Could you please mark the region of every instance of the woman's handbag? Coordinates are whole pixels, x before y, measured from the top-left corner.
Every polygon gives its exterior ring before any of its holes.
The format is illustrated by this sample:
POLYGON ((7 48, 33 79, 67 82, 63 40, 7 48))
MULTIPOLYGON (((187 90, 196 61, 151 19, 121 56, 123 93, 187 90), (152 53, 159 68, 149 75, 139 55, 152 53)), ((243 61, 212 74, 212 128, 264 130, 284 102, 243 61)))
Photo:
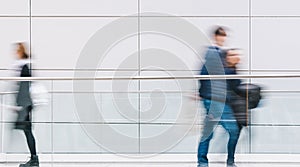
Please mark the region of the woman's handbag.
POLYGON ((248 124, 248 120, 249 114, 248 110, 251 109, 253 109, 257 107, 260 101, 261 97, 261 87, 257 85, 248 83, 244 83, 246 84, 240 84, 236 89, 235 93, 236 93, 232 98, 230 104, 231 106, 237 121, 240 127, 249 125, 248 124))
POLYGON ((36 82, 31 82, 30 89, 30 95, 32 99, 33 105, 33 106, 37 106, 46 105, 49 103, 49 96, 48 91, 44 85, 40 83, 36 82))

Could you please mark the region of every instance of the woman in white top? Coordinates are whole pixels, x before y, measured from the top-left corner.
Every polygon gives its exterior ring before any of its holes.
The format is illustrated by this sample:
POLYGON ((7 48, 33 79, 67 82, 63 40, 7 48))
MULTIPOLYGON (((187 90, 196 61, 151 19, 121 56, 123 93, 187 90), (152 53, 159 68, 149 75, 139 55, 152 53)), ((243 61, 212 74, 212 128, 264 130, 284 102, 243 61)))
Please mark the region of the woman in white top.
MULTIPOLYGON (((15 129, 23 130, 25 134, 27 141, 28 146, 31 154, 31 158, 28 162, 24 164, 20 164, 20 166, 18 167, 37 167, 39 166, 39 162, 38 157, 36 153, 36 146, 35 139, 32 132, 32 114, 33 104, 32 99, 30 95, 30 86, 31 82, 29 81, 21 81, 19 82, 18 83, 18 92, 16 96, 16 105, 21 109, 17 111, 18 114, 17 119, 15 123, 15 129)), ((30 66, 29 56, 26 52, 25 47, 23 43, 16 43, 16 52, 18 61, 17 63, 18 65, 17 70, 19 74, 20 77, 31 77, 31 71, 30 66)))

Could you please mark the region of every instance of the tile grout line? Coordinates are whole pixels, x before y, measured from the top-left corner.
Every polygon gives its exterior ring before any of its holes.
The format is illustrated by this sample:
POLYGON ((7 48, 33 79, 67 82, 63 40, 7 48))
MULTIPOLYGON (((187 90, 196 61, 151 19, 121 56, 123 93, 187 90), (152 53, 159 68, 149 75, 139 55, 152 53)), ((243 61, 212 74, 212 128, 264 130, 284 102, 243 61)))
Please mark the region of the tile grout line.
MULTIPOLYGON (((54 126, 53 121, 54 123, 53 115, 54 111, 53 110, 53 100, 54 102, 53 98, 54 96, 52 92, 51 97, 51 126, 50 124, 51 128, 51 166, 53 166, 54 156, 53 158, 54 152, 54 135, 53 137, 54 133, 54 126)), ((53 92, 54 85, 53 87, 54 83, 53 85, 53 79, 51 82, 51 89, 53 92)))
MULTIPOLYGON (((249 75, 253 74, 252 73, 252 44, 252 0, 249 0, 249 19, 248 17, 249 21, 249 75)), ((250 127, 249 130, 249 152, 251 155, 252 151, 252 127, 250 127)), ((248 116, 250 124, 250 125, 252 124, 252 120, 251 113, 249 118, 248 116)), ((250 77, 250 79, 250 84, 252 81, 250 77)), ((247 113, 251 112, 251 110, 246 112, 249 112, 247 113)))
POLYGON ((32 65, 33 67, 32 62, 32 54, 33 56, 32 51, 32 0, 29 0, 29 47, 30 59, 29 57, 30 61, 30 71, 32 75, 32 67, 33 69, 32 65))
MULTIPOLYGON (((1 124, 1 145, 2 143, 1 148, 1 153, 5 154, 4 153, 4 125, 6 124, 2 123, 1 124)), ((4 115, 3 117, 4 113, 3 115, 4 110, 2 105, 1 110, 1 120, 4 121, 4 115)), ((0 98, 1 96, 1 103, 4 104, 4 97, 3 96, 5 95, 1 95, 0 98)))
POLYGON ((30 15, 32 16, 24 15, 0 15, 0 18, 31 18, 29 17, 36 18, 79 18, 110 18, 129 17, 127 18, 133 17, 131 18, 138 17, 174 17, 193 18, 244 18, 246 19, 250 17, 251 18, 300 18, 300 15, 260 15, 252 16, 247 15, 243 16, 244 15, 228 16, 223 16, 215 15, 217 16, 201 15, 184 15, 166 16, 145 16, 147 15, 139 16, 120 15, 106 15, 108 16, 94 15, 87 16, 81 15, 43 15, 37 16, 30 15))
MULTIPOLYGON (((137 0, 138 6, 138 66, 139 70, 138 71, 138 75, 141 76, 141 24, 140 24, 141 22, 140 17, 141 19, 141 14, 140 5, 141 1, 139 0, 137 0)), ((138 111, 138 153, 141 153, 141 93, 138 93, 138 111)), ((138 86, 138 90, 141 91, 141 82, 139 79, 138 83, 139 82, 138 86)))

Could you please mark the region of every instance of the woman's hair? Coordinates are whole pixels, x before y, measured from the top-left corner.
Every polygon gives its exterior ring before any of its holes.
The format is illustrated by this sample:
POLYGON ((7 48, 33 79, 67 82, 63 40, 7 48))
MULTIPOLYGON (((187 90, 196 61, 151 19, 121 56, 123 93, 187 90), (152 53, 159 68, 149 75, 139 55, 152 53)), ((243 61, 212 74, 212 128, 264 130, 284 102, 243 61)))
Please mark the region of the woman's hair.
POLYGON ((21 52, 22 56, 21 58, 24 59, 28 59, 29 57, 30 56, 26 53, 25 44, 26 43, 19 42, 17 43, 16 44, 18 53, 19 52, 21 52))

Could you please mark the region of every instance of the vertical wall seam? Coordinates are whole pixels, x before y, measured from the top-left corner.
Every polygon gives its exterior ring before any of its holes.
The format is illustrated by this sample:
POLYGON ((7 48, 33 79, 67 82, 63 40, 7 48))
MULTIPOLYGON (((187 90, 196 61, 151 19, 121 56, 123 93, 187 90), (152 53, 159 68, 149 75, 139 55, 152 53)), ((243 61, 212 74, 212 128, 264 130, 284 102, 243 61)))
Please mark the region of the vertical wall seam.
MULTIPOLYGON (((249 21, 249 73, 251 76, 252 72, 252 0, 249 0, 249 19, 248 17, 249 21)), ((251 155, 252 151, 252 125, 251 127, 252 123, 252 114, 250 113, 250 117, 248 117, 249 119, 250 124, 249 133, 249 152, 251 155)), ((251 77, 249 80, 250 84, 252 81, 251 77)), ((246 112, 251 112, 252 111, 248 111, 246 112)))
MULTIPOLYGON (((137 0, 138 6, 138 71, 138 75, 141 76, 141 27, 139 26, 141 26, 140 22, 141 22, 140 18, 141 19, 140 0, 137 0)), ((141 93, 138 93, 138 125, 138 152, 141 153, 141 93)), ((138 90, 141 91, 141 82, 139 79, 138 84, 138 90)))

